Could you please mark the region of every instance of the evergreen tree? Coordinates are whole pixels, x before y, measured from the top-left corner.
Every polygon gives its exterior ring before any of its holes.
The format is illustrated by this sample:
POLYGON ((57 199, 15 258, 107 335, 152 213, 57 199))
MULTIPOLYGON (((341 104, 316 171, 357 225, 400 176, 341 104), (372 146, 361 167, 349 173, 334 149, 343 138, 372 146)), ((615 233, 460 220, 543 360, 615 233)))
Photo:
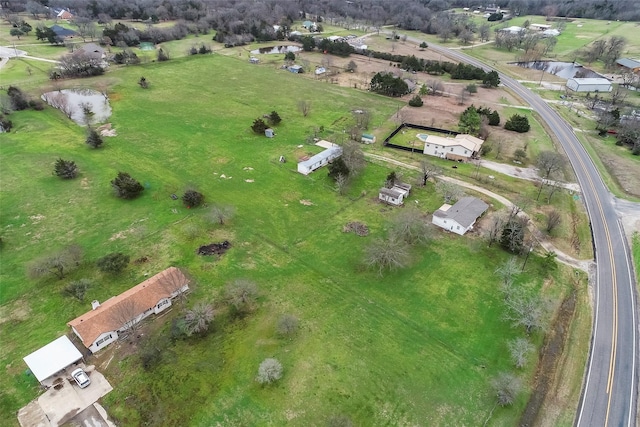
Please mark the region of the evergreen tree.
POLYGON ((55 175, 64 179, 72 179, 76 177, 78 173, 78 168, 74 161, 69 161, 59 158, 56 162, 54 167, 54 171, 55 175))
POLYGON ((505 129, 514 131, 520 133, 524 133, 530 131, 530 125, 527 117, 523 115, 513 114, 507 121, 504 126, 505 129))
POLYGON ((475 106, 471 105, 464 111, 460 117, 458 128, 459 127, 459 132, 473 135, 477 135, 480 130, 481 120, 478 111, 475 106))
POLYGON ((117 176, 111 183, 117 197, 125 199, 131 199, 135 198, 141 194, 144 189, 141 183, 134 179, 127 173, 119 172, 117 176))
POLYGON ((349 177, 350 171, 348 167, 342 158, 343 157, 339 157, 332 162, 329 166, 329 172, 328 176, 334 181, 336 181, 340 175, 344 177, 349 177))
POLYGON ((90 128, 89 128, 87 133, 86 144, 93 148, 99 148, 103 145, 103 140, 99 133, 94 129, 90 128))

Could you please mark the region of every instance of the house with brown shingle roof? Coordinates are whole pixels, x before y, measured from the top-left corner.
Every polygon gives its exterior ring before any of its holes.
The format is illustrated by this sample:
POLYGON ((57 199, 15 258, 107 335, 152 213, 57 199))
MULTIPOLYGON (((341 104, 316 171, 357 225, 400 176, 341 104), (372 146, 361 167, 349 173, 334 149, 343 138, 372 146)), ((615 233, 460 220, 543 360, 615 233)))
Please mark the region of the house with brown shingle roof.
POLYGON ((181 270, 174 267, 170 267, 119 295, 113 297, 101 304, 97 301, 92 301, 92 310, 67 323, 88 349, 93 352, 100 350, 118 339, 119 335, 126 332, 133 326, 152 314, 157 314, 172 306, 172 299, 188 291, 189 287, 189 281, 181 270))

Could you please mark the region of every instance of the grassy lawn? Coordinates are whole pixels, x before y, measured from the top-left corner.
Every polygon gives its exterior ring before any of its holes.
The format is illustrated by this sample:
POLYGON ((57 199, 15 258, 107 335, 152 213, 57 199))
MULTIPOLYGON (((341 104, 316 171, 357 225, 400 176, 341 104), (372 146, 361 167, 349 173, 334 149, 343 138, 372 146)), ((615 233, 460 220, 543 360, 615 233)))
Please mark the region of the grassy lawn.
MULTIPOLYGON (((14 130, 3 137, 0 199, 2 239, 0 359, 7 370, 0 382, 0 414, 11 420, 18 409, 36 396, 39 388, 20 359, 68 330, 64 323, 87 310, 92 299, 103 301, 171 265, 181 267, 192 276, 194 288, 187 304, 203 299, 220 302, 220 290, 226 282, 242 276, 257 281, 261 291, 257 311, 242 319, 233 319, 221 307, 212 332, 205 337, 172 343, 157 368, 144 372, 137 356, 109 349, 88 362, 98 364, 115 387, 105 400, 108 411, 123 425, 151 424, 226 425, 311 425, 333 413, 347 413, 356 424, 480 425, 495 404, 489 381, 499 372, 512 370, 506 341, 525 334, 503 320, 504 300, 497 287, 494 269, 509 256, 496 246, 489 248, 476 237, 454 237, 436 231, 433 243, 412 251, 412 267, 381 277, 362 268, 361 255, 367 242, 384 235, 397 211, 377 204, 377 192, 391 168, 371 163, 344 198, 337 195, 323 170, 306 177, 295 173, 296 159, 322 150, 303 142, 316 128, 325 127, 321 137, 341 131, 356 106, 366 105, 373 115, 373 123, 384 123, 397 110, 398 101, 313 80, 217 54, 115 69, 102 78, 110 83, 111 121, 118 134, 95 152, 84 145, 85 132, 52 109, 13 113, 14 130), (27 264, 34 258, 73 243, 83 246, 86 262, 64 280, 30 280, 24 275, 27 264), (168 196, 194 187, 205 194, 208 202, 234 205, 237 215, 224 228, 205 221, 206 208, 188 210, 168 196), (99 256, 121 250, 135 259, 147 257, 149 262, 131 265, 118 277, 100 275, 92 264, 99 256), (109 184, 119 170, 129 172, 147 187, 143 196, 130 202, 113 198, 109 184), (259 362, 266 357, 277 357, 284 365, 284 378, 273 387, 259 387, 254 380, 259 362), (273 140, 255 135, 248 129, 254 119, 276 109, 283 119, 273 140), (276 337, 273 324, 283 312, 297 315, 302 323, 298 335, 290 340, 276 337), (60 294, 68 280, 90 277, 95 283, 82 303, 60 294), (57 157, 75 160, 82 174, 74 181, 61 181, 50 174, 57 157), (232 241, 232 249, 218 261, 196 256, 197 246, 225 239, 232 241), (341 232, 344 223, 355 220, 367 223, 372 236, 363 238, 341 232), (296 110, 299 99, 313 100, 311 113, 305 118, 296 110), (136 83, 143 74, 152 86, 144 91, 136 83), (111 350, 117 357, 106 367, 111 350), (283 154, 288 163, 277 162, 283 154)), ((558 303, 569 289, 560 270, 550 273, 535 254, 517 282, 534 284, 558 303)), ((512 408, 496 409, 491 425, 513 425, 526 404, 528 393, 523 393, 512 408)), ((430 184, 411 195, 429 213, 442 203, 430 184)), ((168 317, 151 323, 157 334, 169 334, 170 318, 180 313, 177 305, 168 317)), ((535 356, 520 374, 527 383, 531 379, 535 356)), ((67 82, 71 86, 96 86, 101 79, 67 82)), ((532 340, 539 346, 543 336, 534 333, 532 340)))
POLYGON ((632 252, 633 260, 635 265, 636 277, 637 282, 640 283, 640 233, 634 232, 632 239, 632 252))

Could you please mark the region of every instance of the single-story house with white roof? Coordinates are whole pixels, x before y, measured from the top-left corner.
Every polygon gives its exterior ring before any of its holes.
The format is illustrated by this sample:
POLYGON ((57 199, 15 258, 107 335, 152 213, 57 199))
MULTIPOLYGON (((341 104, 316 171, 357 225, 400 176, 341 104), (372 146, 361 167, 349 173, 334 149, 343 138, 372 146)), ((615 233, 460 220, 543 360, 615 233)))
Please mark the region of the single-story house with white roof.
POLYGON ((424 154, 452 160, 460 160, 465 161, 477 156, 484 141, 480 139, 467 134, 461 134, 457 135, 453 138, 449 137, 444 137, 436 135, 418 134, 418 138, 425 142, 424 150, 424 154))
POLYGON ((393 188, 382 187, 379 192, 379 200, 392 205, 399 206, 404 203, 404 198, 408 197, 411 189, 411 185, 406 183, 398 182, 393 185, 393 188))
POLYGON ((23 359, 38 381, 42 384, 46 380, 82 359, 83 356, 67 336, 62 336, 25 357, 23 359))
POLYGON ((555 29, 549 29, 542 31, 542 36, 546 38, 549 37, 556 37, 560 35, 561 34, 559 30, 555 29))
POLYGON ((67 323, 88 349, 93 352, 100 350, 117 340, 119 335, 152 314, 157 314, 172 306, 172 299, 185 292, 189 289, 189 281, 179 268, 170 267, 117 296, 111 298, 101 304, 97 301, 92 301, 92 310, 74 319, 67 323))
POLYGON ((307 160, 299 162, 297 168, 298 172, 304 175, 307 175, 319 168, 328 164, 333 160, 341 156, 342 152, 342 148, 339 146, 334 146, 324 150, 320 153, 315 155, 307 160))
POLYGON ((509 27, 497 30, 498 31, 507 33, 515 35, 516 34, 524 33, 526 31, 524 28, 517 26, 512 26, 510 27, 509 27))
POLYGON ((553 25, 545 24, 540 24, 532 23, 534 24, 530 24, 529 28, 533 30, 537 30, 542 31, 550 29, 552 26, 553 25))
POLYGON ((432 223, 444 229, 460 235, 463 235, 472 228, 476 221, 489 207, 486 203, 479 199, 474 197, 463 197, 452 206, 448 204, 443 204, 438 210, 433 213, 432 223))
POLYGON ((567 80, 566 87, 576 92, 612 92, 612 85, 610 81, 605 78, 572 78, 567 80))

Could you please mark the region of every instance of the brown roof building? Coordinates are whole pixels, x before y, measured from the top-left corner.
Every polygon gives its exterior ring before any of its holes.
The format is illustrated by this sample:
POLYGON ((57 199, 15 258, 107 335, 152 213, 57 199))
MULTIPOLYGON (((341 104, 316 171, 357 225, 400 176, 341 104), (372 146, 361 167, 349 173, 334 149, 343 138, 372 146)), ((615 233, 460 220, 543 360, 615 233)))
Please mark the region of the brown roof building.
POLYGON ((170 267, 119 295, 113 297, 101 304, 97 301, 92 302, 92 310, 72 320, 68 324, 87 348, 94 352, 103 348, 118 338, 118 334, 126 331, 151 314, 157 314, 171 306, 171 300, 189 289, 188 285, 189 281, 179 268, 170 267))

